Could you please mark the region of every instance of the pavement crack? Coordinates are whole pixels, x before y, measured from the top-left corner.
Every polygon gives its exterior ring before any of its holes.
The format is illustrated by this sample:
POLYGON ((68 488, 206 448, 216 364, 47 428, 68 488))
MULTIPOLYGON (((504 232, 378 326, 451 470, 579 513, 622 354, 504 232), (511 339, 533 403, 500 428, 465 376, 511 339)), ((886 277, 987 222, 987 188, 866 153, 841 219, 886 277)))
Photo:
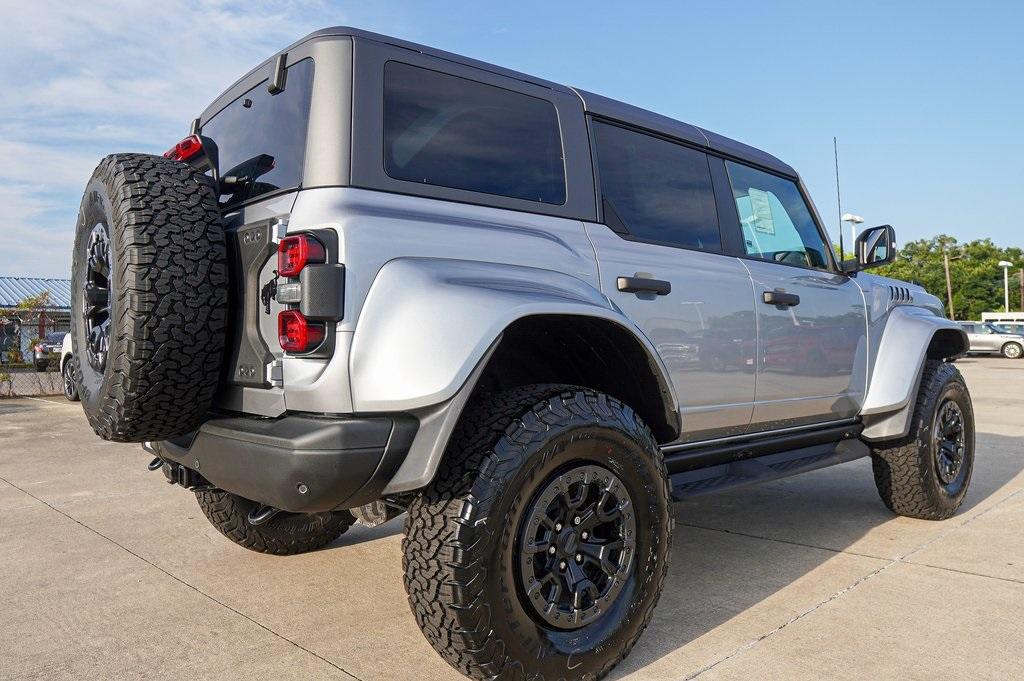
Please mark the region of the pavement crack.
POLYGON ((809 616, 845 595, 862 584, 896 564, 905 563, 911 565, 919 565, 907 559, 954 532, 966 526, 1004 504, 1024 492, 1023 488, 1011 493, 988 508, 937 534, 904 554, 890 560, 883 565, 859 578, 845 587, 774 628, 736 648, 685 677, 687 681, 697 678, 719 665, 753 648, 762 642, 772 637, 790 625, 809 616))
POLYGON ((885 558, 868 554, 840 549, 773 537, 769 537, 728 529, 705 526, 691 523, 684 523, 676 521, 676 527, 680 526, 709 531, 717 532, 754 539, 819 550, 839 554, 849 555, 878 560, 885 560, 885 558))
POLYGON ((907 561, 907 564, 921 567, 971 576, 987 579, 991 579, 1011 583, 1024 585, 1024 580, 981 573, 920 562, 914 561, 907 561))
POLYGON ((187 582, 155 563, 151 561, 98 530, 86 524, 7 479, 0 477, 0 481, 9 485, 87 530, 107 541, 175 581, 225 609, 243 618, 277 638, 316 658, 342 673, 347 677, 358 681, 362 680, 330 660, 284 635, 277 632, 250 616, 187 582))

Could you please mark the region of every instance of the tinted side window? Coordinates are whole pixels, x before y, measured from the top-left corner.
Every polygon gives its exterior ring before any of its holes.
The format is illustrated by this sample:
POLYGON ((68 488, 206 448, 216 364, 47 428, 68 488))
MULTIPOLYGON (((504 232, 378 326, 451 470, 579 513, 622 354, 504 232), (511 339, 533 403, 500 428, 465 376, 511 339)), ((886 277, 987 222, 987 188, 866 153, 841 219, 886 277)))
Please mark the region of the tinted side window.
POLYGON ((288 67, 285 90, 274 95, 269 94, 265 81, 234 101, 202 125, 201 134, 213 140, 218 150, 218 168, 221 178, 232 176, 237 180, 232 185, 224 184, 222 199, 226 204, 235 204, 274 190, 299 186, 302 179, 313 75, 313 60, 305 59, 288 67))
POLYGON ((384 85, 384 170, 392 178, 552 204, 564 204, 566 195, 564 164, 557 114, 553 104, 542 99, 447 74, 392 61, 385 64, 384 85))
POLYGON ((748 255, 769 261, 823 269, 828 269, 826 246, 815 222, 796 184, 789 180, 734 162, 726 163, 742 229, 745 250, 748 255))
POLYGON ((595 122, 594 129, 597 149, 598 169, 606 219, 613 228, 617 219, 633 235, 642 239, 697 249, 721 251, 721 241, 708 160, 706 154, 678 144, 609 124, 595 122))

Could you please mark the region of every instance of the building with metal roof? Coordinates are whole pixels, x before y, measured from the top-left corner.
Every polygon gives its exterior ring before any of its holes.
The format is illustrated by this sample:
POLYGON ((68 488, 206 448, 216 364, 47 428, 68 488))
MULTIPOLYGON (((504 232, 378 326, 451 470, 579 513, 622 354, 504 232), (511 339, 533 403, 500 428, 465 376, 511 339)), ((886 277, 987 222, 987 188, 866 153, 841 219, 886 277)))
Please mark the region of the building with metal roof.
POLYGON ((71 283, 69 279, 31 278, 19 277, 6 277, 0 276, 0 308, 13 308, 27 298, 38 295, 44 292, 49 292, 49 309, 70 311, 71 283))
POLYGON ((0 365, 30 360, 33 338, 43 338, 47 333, 66 332, 70 327, 71 281, 66 279, 9 277, 0 276, 0 365), (19 304, 26 299, 45 292, 49 292, 49 301, 45 309, 30 311, 17 309, 19 304))

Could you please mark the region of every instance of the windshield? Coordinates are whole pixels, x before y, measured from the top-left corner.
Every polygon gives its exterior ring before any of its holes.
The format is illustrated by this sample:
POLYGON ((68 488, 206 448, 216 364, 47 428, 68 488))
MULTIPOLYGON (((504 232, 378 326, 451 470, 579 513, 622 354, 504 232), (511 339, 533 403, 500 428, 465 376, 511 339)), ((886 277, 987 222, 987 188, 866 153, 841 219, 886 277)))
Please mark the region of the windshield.
POLYGON ((265 80, 234 101, 203 124, 200 134, 213 142, 216 148, 218 170, 221 182, 221 203, 227 207, 275 190, 297 187, 302 179, 313 76, 313 60, 304 59, 288 67, 284 91, 271 95, 265 80))

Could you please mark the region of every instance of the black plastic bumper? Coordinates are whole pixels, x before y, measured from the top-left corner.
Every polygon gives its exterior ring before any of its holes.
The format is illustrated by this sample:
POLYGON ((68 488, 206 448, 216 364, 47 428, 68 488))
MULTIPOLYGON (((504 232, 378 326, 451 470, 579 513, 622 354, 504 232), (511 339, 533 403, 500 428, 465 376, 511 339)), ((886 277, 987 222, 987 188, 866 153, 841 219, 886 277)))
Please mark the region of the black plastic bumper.
POLYGON ((376 500, 405 457, 418 427, 417 419, 406 415, 340 418, 289 415, 276 419, 241 417, 219 418, 208 421, 193 436, 151 443, 152 451, 163 460, 175 462, 195 471, 216 487, 285 511, 308 513, 351 508, 376 500))

